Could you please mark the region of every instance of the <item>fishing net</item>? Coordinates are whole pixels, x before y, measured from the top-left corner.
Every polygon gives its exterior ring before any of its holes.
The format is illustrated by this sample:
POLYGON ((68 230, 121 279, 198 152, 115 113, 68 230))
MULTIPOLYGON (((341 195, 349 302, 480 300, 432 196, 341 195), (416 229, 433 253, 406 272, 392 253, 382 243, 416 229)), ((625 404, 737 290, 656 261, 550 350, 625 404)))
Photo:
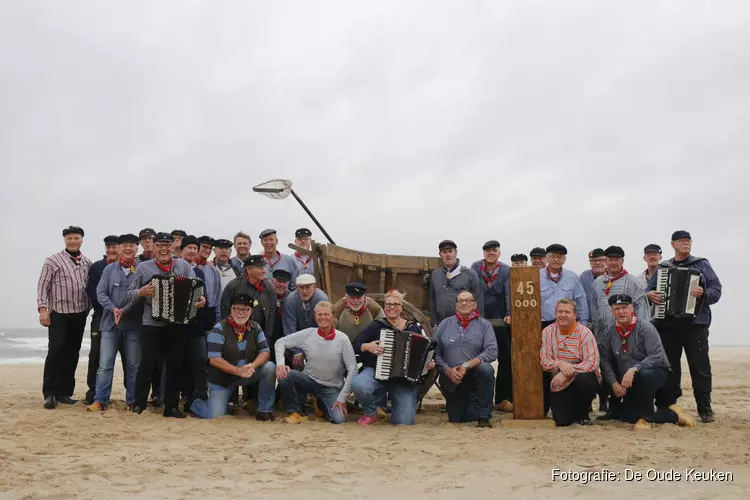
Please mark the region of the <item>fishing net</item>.
POLYGON ((256 185, 251 189, 256 192, 273 199, 284 199, 290 194, 292 187, 292 182, 288 180, 279 179, 275 179, 256 185))

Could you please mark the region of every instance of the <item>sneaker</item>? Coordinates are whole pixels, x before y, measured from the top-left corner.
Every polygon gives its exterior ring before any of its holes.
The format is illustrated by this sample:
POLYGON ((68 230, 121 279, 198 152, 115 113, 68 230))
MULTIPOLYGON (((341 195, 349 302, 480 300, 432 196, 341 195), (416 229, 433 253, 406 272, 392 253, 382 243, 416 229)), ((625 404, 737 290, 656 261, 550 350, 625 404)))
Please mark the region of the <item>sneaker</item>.
POLYGON ((256 415, 256 420, 261 421, 268 421, 272 422, 277 420, 276 419, 275 415, 271 412, 257 412, 256 415))
POLYGON ((696 427, 696 424, 693 418, 687 415, 675 404, 670 406, 669 405, 669 409, 673 411, 677 415, 678 419, 678 425, 682 426, 691 427, 696 427))
POLYGON ((714 422, 714 415, 711 409, 706 409, 708 410, 703 410, 699 412, 700 417, 702 423, 710 423, 714 422))
POLYGON ((590 426, 594 425, 593 421, 589 418, 585 418, 577 422, 576 423, 582 426, 590 426))
POLYGON ((285 423, 290 424, 299 424, 303 421, 303 417, 298 413, 294 412, 289 415, 285 418, 285 423))
POLYGON ((484 428, 492 428, 492 424, 490 419, 484 418, 479 418, 477 427, 484 428))
POLYGON ((102 412, 104 409, 103 405, 99 402, 94 402, 89 406, 87 407, 87 411, 90 412, 102 412))
POLYGON ((514 408, 513 403, 510 402, 506 400, 502 400, 500 403, 496 404, 494 408, 495 410, 510 413, 512 413, 514 408))
POLYGON ((642 430, 648 430, 652 428, 650 423, 643 419, 638 419, 636 423, 634 425, 633 430, 637 431, 642 430))
POLYGON ((357 424, 362 425, 372 425, 376 423, 379 419, 378 416, 362 416, 357 420, 357 424))

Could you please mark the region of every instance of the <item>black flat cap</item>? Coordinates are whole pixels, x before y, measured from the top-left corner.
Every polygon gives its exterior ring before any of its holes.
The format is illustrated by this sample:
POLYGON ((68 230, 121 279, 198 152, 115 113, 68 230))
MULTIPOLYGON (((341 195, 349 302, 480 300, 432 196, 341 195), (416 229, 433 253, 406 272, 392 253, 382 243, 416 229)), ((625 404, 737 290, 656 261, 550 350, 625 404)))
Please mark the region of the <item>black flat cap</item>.
POLYGON ((647 253, 657 253, 662 254, 662 250, 660 246, 656 244, 650 244, 645 247, 644 248, 644 254, 647 253))
POLYGON ((171 234, 163 232, 158 232, 154 237, 154 243, 161 242, 165 242, 172 243, 174 242, 174 238, 171 234))
POLYGON ((198 238, 198 241, 200 245, 205 245, 214 246, 215 244, 215 240, 209 236, 203 235, 198 238))
POLYGON ((608 302, 610 306, 618 304, 626 304, 633 305, 633 300, 631 296, 627 294, 617 294, 609 297, 608 302))
POLYGON ((307 228, 300 228, 295 231, 295 238, 310 237, 312 236, 312 232, 307 228))
POLYGON ((513 254, 511 257, 511 262, 517 262, 528 261, 528 257, 524 254, 513 254))
POLYGON ((500 243, 496 240, 489 240, 482 246, 482 250, 486 250, 494 248, 500 248, 500 243))
POLYGON ((564 246, 560 244, 551 244, 553 245, 549 245, 546 249, 546 253, 554 253, 558 254, 567 255, 567 248, 564 246))
POLYGON ((199 243, 197 238, 193 235, 189 235, 184 237, 180 244, 180 249, 182 250, 188 246, 189 245, 194 245, 199 248, 199 243))
POLYGON ((151 228, 143 228, 139 233, 139 240, 140 238, 149 237, 154 237, 156 234, 155 230, 151 228))
POLYGON ((225 239, 216 239, 218 240, 214 240, 214 246, 218 248, 231 248, 233 245, 232 241, 225 239))
POLYGON ((184 230, 176 229, 169 233, 173 236, 180 236, 184 238, 184 237, 188 236, 186 232, 184 230))
POLYGON ((534 247, 530 252, 529 256, 534 257, 545 257, 547 252, 544 248, 540 247, 534 247))
POLYGON ((439 250, 450 249, 457 249, 457 247, 454 241, 446 239, 446 240, 441 241, 438 246, 439 250))
POLYGON ((351 282, 345 286, 345 290, 347 295, 358 297, 362 296, 367 292, 367 288, 364 284, 357 282, 351 282))
POLYGON ((605 257, 605 251, 600 248, 596 248, 589 252, 588 257, 590 259, 605 257))
POLYGON ((615 245, 611 246, 610 246, 605 249, 605 256, 610 257, 619 257, 624 258, 625 254, 623 249, 619 246, 613 246, 615 245))
POLYGON ((118 239, 120 238, 116 235, 107 235, 103 240, 105 244, 105 245, 109 245, 118 244, 118 239))
POLYGON ((75 226, 68 226, 62 230, 62 235, 65 236, 69 234, 79 234, 82 238, 84 235, 84 231, 81 227, 75 226))
POLYGON ((275 269, 272 274, 272 278, 282 281, 287 281, 287 282, 291 281, 291 277, 292 277, 291 273, 283 269, 275 269))
POLYGON ((276 234, 278 232, 274 229, 265 229, 260 233, 259 238, 262 239, 268 236, 276 234))
POLYGON ((243 267, 265 267, 266 262, 263 256, 259 254, 251 255, 243 261, 243 267))
POLYGON ((130 233, 126 233, 119 236, 117 240, 117 244, 129 243, 139 244, 139 238, 135 235, 130 233))
POLYGON ((690 234, 688 231, 684 230, 677 230, 672 234, 671 241, 676 241, 682 239, 692 239, 690 234))
POLYGON ((230 304, 233 305, 241 305, 252 306, 253 302, 251 298, 248 294, 236 294, 231 297, 230 304))

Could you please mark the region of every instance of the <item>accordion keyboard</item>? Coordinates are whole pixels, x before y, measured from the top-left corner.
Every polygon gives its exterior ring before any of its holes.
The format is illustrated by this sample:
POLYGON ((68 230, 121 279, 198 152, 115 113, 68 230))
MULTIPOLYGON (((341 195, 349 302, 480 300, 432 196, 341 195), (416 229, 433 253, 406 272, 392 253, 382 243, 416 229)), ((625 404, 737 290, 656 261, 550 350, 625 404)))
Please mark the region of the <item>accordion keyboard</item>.
POLYGON ((380 346, 384 348, 384 353, 378 357, 376 365, 375 376, 376 380, 388 380, 390 377, 391 369, 393 358, 395 333, 393 330, 381 329, 379 343, 380 341, 380 346))
POLYGON ((669 281, 669 274, 668 269, 659 269, 657 272, 657 276, 656 291, 661 293, 663 299, 661 303, 655 306, 654 315, 654 319, 665 319, 667 307, 667 300, 666 300, 669 281))

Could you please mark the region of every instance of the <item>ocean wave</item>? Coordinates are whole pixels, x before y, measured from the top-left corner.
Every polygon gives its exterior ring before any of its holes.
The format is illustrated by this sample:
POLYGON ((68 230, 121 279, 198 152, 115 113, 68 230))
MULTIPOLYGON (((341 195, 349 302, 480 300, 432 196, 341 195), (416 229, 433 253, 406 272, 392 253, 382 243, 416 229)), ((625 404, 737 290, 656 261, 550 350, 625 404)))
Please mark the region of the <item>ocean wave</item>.
POLYGON ((0 365, 31 364, 41 364, 45 362, 45 358, 41 357, 25 357, 21 358, 0 358, 0 365))

